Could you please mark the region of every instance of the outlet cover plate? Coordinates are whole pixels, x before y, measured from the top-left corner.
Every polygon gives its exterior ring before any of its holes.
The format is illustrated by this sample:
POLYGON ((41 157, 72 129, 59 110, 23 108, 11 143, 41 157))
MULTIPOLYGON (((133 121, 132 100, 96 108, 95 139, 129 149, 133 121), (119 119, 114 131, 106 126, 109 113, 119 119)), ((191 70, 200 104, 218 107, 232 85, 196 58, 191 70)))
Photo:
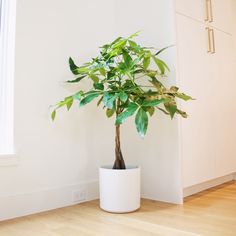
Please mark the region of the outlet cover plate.
POLYGON ((85 189, 80 189, 73 192, 73 202, 81 202, 86 200, 86 193, 85 189))

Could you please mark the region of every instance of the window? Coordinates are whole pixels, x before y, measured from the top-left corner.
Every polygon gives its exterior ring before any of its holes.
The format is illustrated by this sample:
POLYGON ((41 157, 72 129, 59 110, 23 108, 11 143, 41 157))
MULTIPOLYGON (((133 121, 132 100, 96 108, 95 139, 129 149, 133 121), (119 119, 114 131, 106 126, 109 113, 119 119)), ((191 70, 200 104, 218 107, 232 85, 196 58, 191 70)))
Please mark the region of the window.
POLYGON ((15 40, 15 28, 16 6, 16 0, 0 0, 0 155, 12 154, 14 153, 13 142, 13 107, 14 99, 13 95, 14 83, 14 66, 15 40))

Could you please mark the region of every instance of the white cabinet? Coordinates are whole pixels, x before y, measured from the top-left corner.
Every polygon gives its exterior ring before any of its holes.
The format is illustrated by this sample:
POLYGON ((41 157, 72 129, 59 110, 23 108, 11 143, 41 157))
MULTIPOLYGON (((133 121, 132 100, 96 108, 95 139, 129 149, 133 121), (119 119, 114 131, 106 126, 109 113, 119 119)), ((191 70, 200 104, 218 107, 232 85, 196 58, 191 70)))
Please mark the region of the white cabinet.
POLYGON ((216 53, 214 55, 215 62, 214 63, 214 69, 212 79, 212 86, 215 90, 212 90, 212 97, 214 97, 214 100, 210 109, 211 109, 213 115, 212 120, 212 139, 211 141, 214 146, 214 155, 215 177, 218 177, 232 173, 236 171, 236 158, 235 151, 236 147, 235 143, 236 127, 235 123, 236 121, 236 116, 235 93, 236 83, 233 65, 232 50, 232 36, 224 33, 218 30, 215 30, 216 49, 216 53))
MULTIPOLYGON (((235 76, 233 72, 233 59, 232 55, 233 42, 232 36, 218 28, 223 28, 226 21, 221 20, 212 4, 212 8, 215 12, 215 18, 219 21, 214 21, 210 23, 203 22, 179 13, 176 14, 178 63, 179 79, 178 79, 180 87, 197 99, 193 102, 181 104, 183 109, 188 111, 189 115, 188 119, 180 122, 181 139, 180 143, 181 147, 181 154, 183 162, 183 187, 188 187, 219 177, 230 174, 236 171, 236 147, 235 143, 236 127, 236 107, 234 104, 236 83, 235 76)), ((214 0, 212 2, 223 5, 226 2, 214 0)), ((223 12, 226 11, 222 5, 223 12)))
POLYGON ((177 0, 175 1, 176 7, 176 12, 184 15, 189 17, 190 18, 203 22, 209 23, 220 30, 230 33, 232 32, 232 1, 234 0, 177 0))
POLYGON ((181 122, 181 145, 183 164, 183 173, 184 187, 193 185, 197 183, 205 181, 214 177, 214 167, 212 164, 214 162, 212 153, 215 147, 210 143, 211 137, 211 129, 210 131, 212 116, 209 107, 213 99, 211 94, 212 86, 210 82, 212 78, 212 69, 208 66, 211 65, 210 60, 212 59, 207 52, 208 48, 208 35, 206 30, 204 24, 198 22, 181 15, 177 15, 177 41, 178 59, 179 81, 179 85, 183 91, 186 91, 197 99, 187 103, 182 103, 182 109, 188 111, 189 118, 181 122))

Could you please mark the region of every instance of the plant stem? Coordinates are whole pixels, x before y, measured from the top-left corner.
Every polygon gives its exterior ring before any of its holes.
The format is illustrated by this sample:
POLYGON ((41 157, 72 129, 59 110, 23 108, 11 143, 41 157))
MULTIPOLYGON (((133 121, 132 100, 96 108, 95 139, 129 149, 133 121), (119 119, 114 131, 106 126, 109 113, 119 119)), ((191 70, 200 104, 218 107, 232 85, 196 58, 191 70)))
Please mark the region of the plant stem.
MULTIPOLYGON (((115 145, 115 161, 113 167, 113 169, 126 169, 125 163, 123 157, 121 150, 120 139, 120 125, 116 125, 115 145)), ((120 100, 120 99, 117 100, 116 109, 116 116, 117 116, 121 113, 120 100)))
POLYGON ((116 128, 115 145, 115 161, 113 167, 113 169, 126 169, 125 163, 123 157, 121 150, 120 141, 120 125, 117 125, 116 128))

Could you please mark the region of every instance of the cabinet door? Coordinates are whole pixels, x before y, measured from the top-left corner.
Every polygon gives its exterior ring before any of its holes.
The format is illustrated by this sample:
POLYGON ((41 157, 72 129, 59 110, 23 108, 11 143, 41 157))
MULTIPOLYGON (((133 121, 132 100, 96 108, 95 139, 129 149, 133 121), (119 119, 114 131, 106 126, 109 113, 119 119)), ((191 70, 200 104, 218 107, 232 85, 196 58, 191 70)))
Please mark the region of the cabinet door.
POLYGON ((176 10, 176 12, 184 15, 202 22, 204 22, 206 15, 206 0, 175 0, 176 10))
POLYGON ((210 60, 212 55, 207 54, 208 42, 208 37, 204 24, 177 14, 177 37, 178 59, 178 73, 179 77, 178 82, 181 89, 195 98, 197 99, 190 102, 182 103, 181 106, 190 116, 186 119, 181 119, 180 131, 181 135, 181 150, 183 162, 183 175, 184 187, 187 187, 214 178, 214 146, 210 143, 211 135, 210 129, 212 120, 212 115, 209 111, 208 105, 213 99, 211 95, 211 83, 209 83, 211 76, 210 60))
POLYGON ((212 21, 211 25, 223 31, 230 33, 232 33, 233 26, 232 7, 232 0, 211 0, 212 10, 212 15, 213 23, 212 21))
POLYGON ((209 109, 213 115, 212 120, 211 127, 212 137, 211 141, 214 145, 215 169, 215 177, 220 177, 232 173, 236 171, 236 111, 235 98, 236 82, 233 65, 232 42, 232 36, 218 30, 214 30, 214 33, 216 52, 214 55, 214 60, 215 67, 212 76, 209 81, 212 86, 212 96, 214 99, 209 109))

